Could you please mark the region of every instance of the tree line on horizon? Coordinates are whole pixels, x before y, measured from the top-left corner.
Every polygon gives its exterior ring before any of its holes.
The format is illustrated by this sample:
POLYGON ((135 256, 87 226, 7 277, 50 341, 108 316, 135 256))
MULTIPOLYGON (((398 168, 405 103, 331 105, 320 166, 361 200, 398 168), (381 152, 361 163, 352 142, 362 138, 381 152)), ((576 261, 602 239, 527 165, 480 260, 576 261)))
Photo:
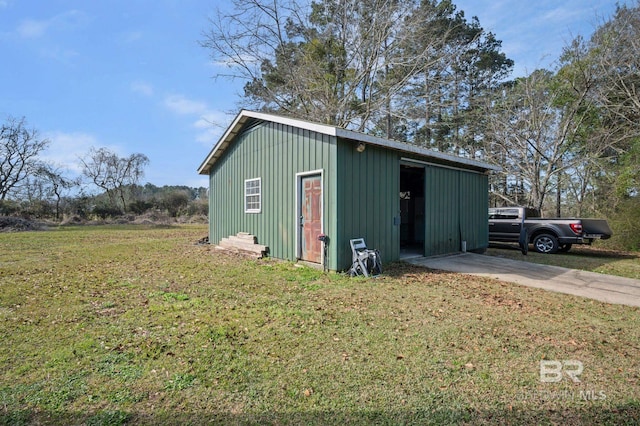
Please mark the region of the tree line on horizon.
POLYGON ((65 219, 87 220, 116 218, 126 215, 163 214, 174 218, 180 216, 206 216, 208 212, 207 189, 184 186, 156 186, 150 183, 139 185, 149 160, 145 154, 137 153, 124 157, 106 148, 91 148, 86 155, 77 160, 81 169, 81 176, 70 177, 70 171, 42 159, 42 154, 49 145, 49 140, 40 137, 36 129, 29 127, 25 118, 17 119, 9 116, 0 126, 0 216, 18 216, 26 218, 54 220, 59 222, 65 219))

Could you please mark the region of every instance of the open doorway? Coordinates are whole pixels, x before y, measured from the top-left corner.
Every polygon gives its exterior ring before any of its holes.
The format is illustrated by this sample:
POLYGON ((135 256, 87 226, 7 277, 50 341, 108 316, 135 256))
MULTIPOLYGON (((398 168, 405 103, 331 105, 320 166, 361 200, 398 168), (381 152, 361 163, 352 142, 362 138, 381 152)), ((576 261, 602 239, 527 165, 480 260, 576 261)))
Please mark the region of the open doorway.
POLYGON ((411 257, 424 256, 425 226, 425 168, 421 165, 413 165, 401 164, 400 169, 400 210, 401 214, 400 237, 400 258, 406 258, 411 257))

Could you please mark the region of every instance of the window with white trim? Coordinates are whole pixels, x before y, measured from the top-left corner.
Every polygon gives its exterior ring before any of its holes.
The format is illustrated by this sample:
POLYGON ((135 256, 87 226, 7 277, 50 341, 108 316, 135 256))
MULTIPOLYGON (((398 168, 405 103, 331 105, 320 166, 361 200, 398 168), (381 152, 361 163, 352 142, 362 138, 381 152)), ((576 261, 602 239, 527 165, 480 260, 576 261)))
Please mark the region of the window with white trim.
POLYGON ((245 209, 245 213, 261 213, 261 178, 254 178, 245 180, 245 191, 244 195, 245 209))

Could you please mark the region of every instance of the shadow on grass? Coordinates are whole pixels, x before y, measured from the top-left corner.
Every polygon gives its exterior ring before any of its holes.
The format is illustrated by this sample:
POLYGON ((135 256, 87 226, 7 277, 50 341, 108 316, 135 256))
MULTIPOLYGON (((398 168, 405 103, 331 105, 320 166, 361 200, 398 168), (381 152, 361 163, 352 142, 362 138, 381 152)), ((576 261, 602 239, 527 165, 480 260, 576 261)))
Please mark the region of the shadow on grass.
POLYGON ((144 425, 213 424, 236 425, 259 425, 276 424, 280 425, 299 424, 310 425, 323 424, 371 424, 384 425, 407 424, 554 424, 574 425, 585 424, 602 424, 635 425, 640 421, 640 403, 632 403, 607 409, 595 406, 583 408, 536 410, 512 408, 491 410, 457 409, 430 409, 398 411, 359 411, 267 413, 257 414, 205 413, 175 413, 141 414, 123 411, 108 411, 93 413, 38 412, 24 411, 0 413, 0 425, 22 425, 37 424, 42 425, 75 424, 98 425, 124 425, 129 424, 144 425))
POLYGON ((383 265, 383 272, 382 276, 390 277, 395 279, 400 278, 404 278, 408 275, 419 274, 425 274, 425 272, 435 276, 440 275, 452 274, 446 271, 433 269, 422 266, 420 266, 401 261, 393 262, 383 265))

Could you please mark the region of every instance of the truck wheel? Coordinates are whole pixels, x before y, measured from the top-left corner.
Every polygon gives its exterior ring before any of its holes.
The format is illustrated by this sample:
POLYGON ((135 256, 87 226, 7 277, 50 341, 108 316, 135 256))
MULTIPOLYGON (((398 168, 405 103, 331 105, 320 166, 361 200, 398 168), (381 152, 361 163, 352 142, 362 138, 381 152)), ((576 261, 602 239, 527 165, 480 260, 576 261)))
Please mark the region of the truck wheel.
POLYGON ((568 243, 567 244, 563 244, 559 249, 559 250, 557 251, 566 253, 567 252, 571 249, 572 245, 573 244, 568 243))
POLYGON ((552 254, 557 252, 559 248, 558 242, 556 237, 550 234, 541 234, 536 236, 533 242, 534 247, 537 252, 547 254, 552 254))

